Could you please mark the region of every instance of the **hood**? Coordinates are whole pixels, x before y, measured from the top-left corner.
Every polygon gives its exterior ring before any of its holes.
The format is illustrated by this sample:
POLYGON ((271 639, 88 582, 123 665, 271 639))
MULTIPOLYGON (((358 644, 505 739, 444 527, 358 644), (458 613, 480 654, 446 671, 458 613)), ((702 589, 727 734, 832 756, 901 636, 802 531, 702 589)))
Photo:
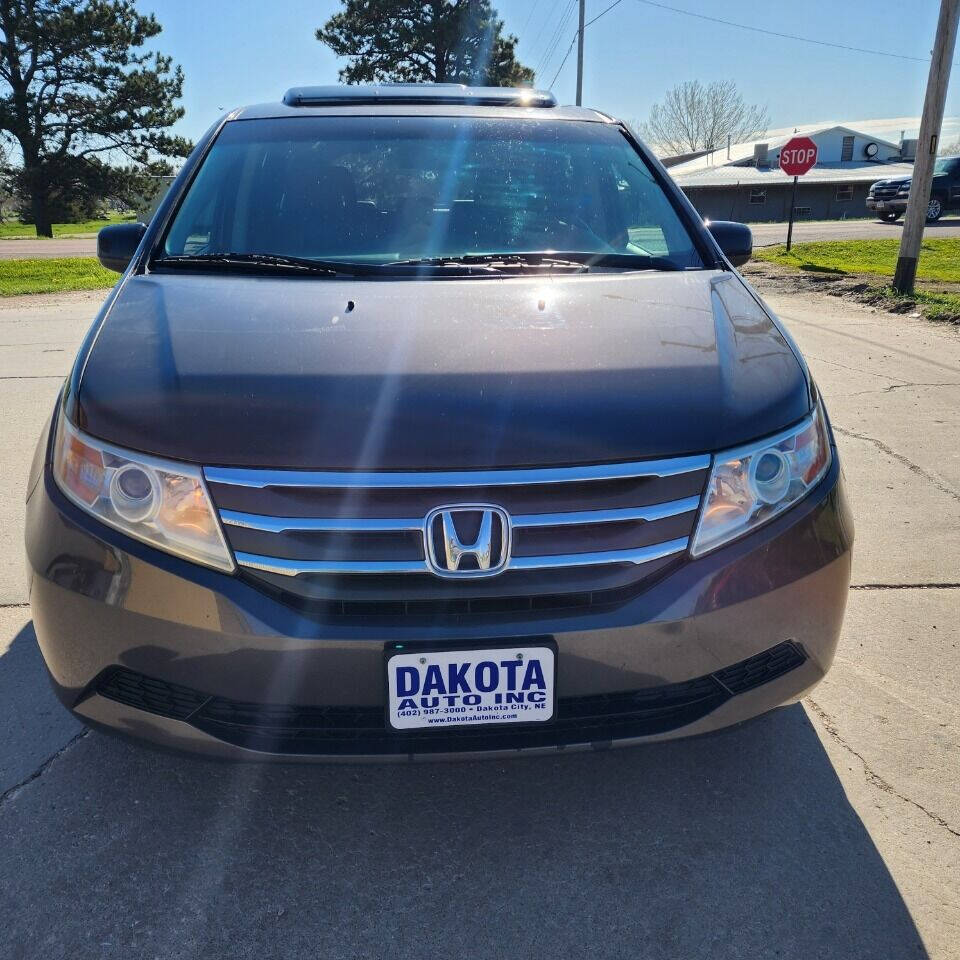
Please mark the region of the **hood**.
POLYGON ((92 435, 127 448, 201 464, 312 469, 469 469, 604 462, 708 452, 774 432, 806 415, 810 404, 805 372, 784 337, 734 274, 708 271, 491 279, 366 281, 192 274, 131 276, 121 289, 89 353, 74 407, 77 424, 92 435))
POLYGON ((911 177, 900 177, 898 178, 892 178, 880 180, 872 184, 872 187, 885 186, 901 186, 905 184, 910 184, 912 179, 911 177))

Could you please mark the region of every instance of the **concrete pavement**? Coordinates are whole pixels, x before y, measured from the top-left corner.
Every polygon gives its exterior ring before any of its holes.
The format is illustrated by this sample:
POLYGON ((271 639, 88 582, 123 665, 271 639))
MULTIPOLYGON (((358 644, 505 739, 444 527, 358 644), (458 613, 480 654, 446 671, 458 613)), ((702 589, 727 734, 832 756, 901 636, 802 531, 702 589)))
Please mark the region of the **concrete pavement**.
POLYGON ((804 350, 832 413, 857 523, 854 580, 841 647, 833 670, 805 702, 707 738, 630 750, 533 760, 361 768, 232 766, 153 752, 84 730, 60 709, 46 685, 25 602, 20 540, 26 470, 33 443, 100 297, 99 293, 0 300, 0 451, 0 892, 0 921, 9 957, 366 957, 556 955, 573 958, 960 958, 960 706, 960 336, 956 330, 815 295, 771 298, 804 350))

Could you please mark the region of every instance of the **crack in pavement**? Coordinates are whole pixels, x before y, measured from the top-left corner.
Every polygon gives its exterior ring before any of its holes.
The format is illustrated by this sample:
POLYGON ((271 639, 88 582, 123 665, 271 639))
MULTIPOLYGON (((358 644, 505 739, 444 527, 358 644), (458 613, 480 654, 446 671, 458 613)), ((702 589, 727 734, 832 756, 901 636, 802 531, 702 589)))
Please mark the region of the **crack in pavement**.
POLYGON ((8 375, 0 376, 0 380, 30 380, 53 379, 63 380, 66 376, 58 374, 59 375, 8 375))
POLYGON ((897 583, 891 584, 879 583, 851 584, 849 590, 897 590, 928 589, 960 589, 960 582, 935 582, 933 583, 897 583))
POLYGON ((882 441, 864 434, 857 433, 832 423, 832 428, 834 432, 846 437, 858 439, 874 444, 878 449, 907 467, 911 472, 929 481, 941 491, 960 502, 960 493, 901 454, 895 451, 882 441))
POLYGON ((43 761, 39 767, 23 780, 9 788, 0 795, 0 808, 9 800, 14 799, 19 792, 31 783, 43 776, 46 772, 56 761, 67 753, 70 749, 91 732, 89 728, 84 728, 53 754, 43 761))
POLYGON ((865 758, 848 743, 840 734, 835 720, 818 704, 808 696, 804 701, 820 719, 828 735, 840 746, 859 760, 862 765, 867 783, 896 798, 915 807, 940 826, 956 837, 960 839, 960 831, 951 826, 949 822, 939 815, 929 810, 917 801, 900 793, 889 783, 873 770, 865 758))
POLYGON ((855 397, 872 394, 883 393, 889 393, 897 389, 912 388, 925 388, 960 387, 960 382, 900 382, 890 384, 880 389, 866 390, 847 395, 850 397, 855 397))
POLYGON ((0 609, 25 608, 30 606, 29 602, 0 602, 0 609))
MULTIPOLYGON (((816 357, 809 353, 805 353, 806 359, 848 370, 855 373, 862 374, 867 372, 861 367, 855 367, 832 360, 820 357, 816 357)), ((907 385, 907 381, 876 371, 869 371, 869 375, 895 381, 899 384, 907 385)))

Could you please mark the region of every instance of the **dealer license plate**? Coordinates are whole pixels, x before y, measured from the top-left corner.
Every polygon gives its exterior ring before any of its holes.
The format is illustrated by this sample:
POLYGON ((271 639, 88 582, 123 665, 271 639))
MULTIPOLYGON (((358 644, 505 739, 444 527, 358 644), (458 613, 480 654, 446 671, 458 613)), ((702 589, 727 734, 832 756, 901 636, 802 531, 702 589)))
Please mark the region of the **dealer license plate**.
POLYGON ((439 728, 468 725, 544 722, 553 718, 555 697, 555 657, 553 648, 546 646, 517 646, 471 650, 390 653, 387 658, 389 723, 394 729, 439 728))
POLYGON ((876 204, 876 209, 881 211, 885 209, 887 204, 883 201, 877 201, 876 204))

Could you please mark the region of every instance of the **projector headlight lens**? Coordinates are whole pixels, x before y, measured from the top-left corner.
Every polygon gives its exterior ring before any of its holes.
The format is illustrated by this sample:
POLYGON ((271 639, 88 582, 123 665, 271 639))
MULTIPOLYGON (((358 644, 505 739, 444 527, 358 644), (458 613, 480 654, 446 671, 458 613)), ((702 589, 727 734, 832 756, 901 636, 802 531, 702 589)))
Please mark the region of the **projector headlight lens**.
POLYGON ((823 478, 830 466, 831 454, 822 411, 818 405, 812 414, 796 428, 752 445, 716 455, 711 474, 700 520, 691 547, 692 556, 700 556, 750 532, 797 503, 823 478))
POLYGON ((130 536, 177 556, 232 573, 236 566, 222 533, 217 515, 209 498, 200 468, 126 451, 84 435, 69 423, 61 412, 58 423, 54 454, 54 476, 59 487, 75 504, 98 519, 130 536))

